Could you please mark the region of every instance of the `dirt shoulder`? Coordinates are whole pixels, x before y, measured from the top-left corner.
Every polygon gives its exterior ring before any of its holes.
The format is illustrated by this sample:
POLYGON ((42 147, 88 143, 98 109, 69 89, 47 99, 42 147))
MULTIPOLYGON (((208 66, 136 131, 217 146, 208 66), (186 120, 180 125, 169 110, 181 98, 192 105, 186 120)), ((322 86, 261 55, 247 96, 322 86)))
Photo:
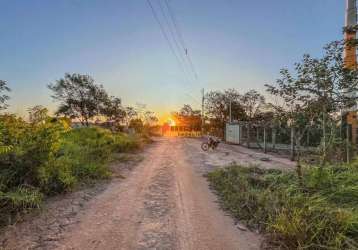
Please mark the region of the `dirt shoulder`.
MULTIPOLYGON (((249 149, 243 146, 220 143, 218 148, 213 151, 211 150, 207 152, 200 152, 201 140, 197 139, 185 138, 187 139, 183 139, 187 145, 187 147, 191 149, 189 153, 192 152, 197 152, 201 157, 202 167, 203 173, 213 170, 218 167, 222 167, 234 164, 239 164, 245 166, 258 166, 265 169, 277 169, 286 171, 294 169, 296 163, 287 159, 274 154, 265 154, 257 150, 249 149)), ((194 160, 198 159, 194 154, 193 159, 194 160)))
POLYGON ((144 152, 137 154, 118 154, 114 163, 110 166, 113 173, 113 178, 109 180, 104 180, 92 185, 80 187, 78 191, 52 197, 46 200, 41 208, 37 210, 33 210, 28 214, 24 216, 16 223, 2 229, 0 235, 0 249, 52 249, 57 246, 59 241, 63 238, 63 233, 67 231, 68 227, 79 223, 78 214, 83 213, 88 202, 105 191, 112 183, 120 183, 125 178, 129 176, 131 171, 143 158, 144 152))

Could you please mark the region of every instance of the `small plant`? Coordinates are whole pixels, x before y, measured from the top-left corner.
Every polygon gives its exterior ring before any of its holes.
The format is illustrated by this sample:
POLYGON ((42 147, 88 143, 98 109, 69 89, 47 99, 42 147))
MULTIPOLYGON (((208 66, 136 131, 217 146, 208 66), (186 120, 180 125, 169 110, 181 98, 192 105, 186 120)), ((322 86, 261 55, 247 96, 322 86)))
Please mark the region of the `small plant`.
POLYGON ((1 226, 5 225, 10 222, 11 223, 13 218, 24 211, 28 209, 37 208, 39 207, 43 199, 43 195, 38 189, 24 186, 20 186, 5 192, 0 191, 0 224, 1 226))
POLYGON ((212 172, 208 176, 209 181, 220 197, 223 208, 229 211, 239 220, 245 223, 251 228, 258 229, 267 235, 266 240, 267 246, 271 249, 358 249, 358 170, 355 164, 342 167, 331 166, 323 168, 315 167, 304 169, 302 184, 295 173, 286 173, 276 170, 263 170, 256 168, 249 168, 234 166, 212 172))

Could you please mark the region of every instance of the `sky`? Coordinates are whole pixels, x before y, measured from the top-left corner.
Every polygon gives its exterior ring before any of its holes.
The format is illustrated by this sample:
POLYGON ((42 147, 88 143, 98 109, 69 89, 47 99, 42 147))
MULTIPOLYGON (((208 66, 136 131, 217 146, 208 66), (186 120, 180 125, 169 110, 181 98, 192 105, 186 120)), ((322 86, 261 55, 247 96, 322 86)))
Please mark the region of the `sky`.
MULTIPOLYGON (((56 109, 56 104, 51 98, 47 85, 63 77, 66 72, 73 73, 89 74, 112 95, 120 97, 124 105, 146 104, 147 109, 157 112, 160 117, 164 117, 171 111, 178 109, 184 104, 189 104, 196 108, 200 107, 201 89, 212 90, 235 88, 242 93, 253 88, 265 94, 264 84, 274 83, 281 68, 290 66, 306 52, 318 57, 322 52, 322 47, 328 42, 341 39, 344 22, 345 0, 167 0, 174 13, 188 52, 198 77, 195 77, 188 62, 179 64, 154 17, 147 0, 0 0, 0 79, 6 80, 12 91, 9 111, 24 115, 27 108, 37 105, 47 106, 52 111, 56 109)), ((168 26, 160 8, 159 1, 165 9, 164 0, 150 0, 169 38, 172 33, 168 26)), ((185 51, 180 51, 181 55, 185 58, 185 51)), ((175 42, 171 39, 171 44, 175 48, 175 42)), ((180 57, 177 49, 176 54, 180 57)))

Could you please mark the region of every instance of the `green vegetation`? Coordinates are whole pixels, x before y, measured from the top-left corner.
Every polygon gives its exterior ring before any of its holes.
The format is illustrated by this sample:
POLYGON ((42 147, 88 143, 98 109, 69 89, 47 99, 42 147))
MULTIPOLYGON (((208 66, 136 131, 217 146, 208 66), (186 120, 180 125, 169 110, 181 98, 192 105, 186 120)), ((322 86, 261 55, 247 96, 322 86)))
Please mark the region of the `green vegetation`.
MULTIPOLYGON (((60 103, 54 118, 48 115, 49 109, 40 105, 28 109, 29 115, 27 121, 13 114, 0 113, 0 226, 9 223, 14 216, 31 208, 39 207, 44 197, 71 191, 81 184, 94 182, 95 180, 108 178, 111 174, 108 166, 110 161, 115 160, 114 153, 128 152, 138 149, 142 144, 150 142, 150 137, 143 134, 145 128, 151 128, 157 120, 153 112, 148 111, 144 114, 145 122, 141 121, 141 115, 132 107, 123 108, 120 98, 108 95, 103 86, 95 83, 94 79, 87 75, 75 74, 66 74, 63 78, 48 86, 53 93, 52 97, 60 103), (140 121, 141 126, 136 135, 129 135, 118 131, 128 130, 128 126, 133 120, 140 121), (76 129, 71 128, 71 120, 80 121, 81 125, 75 124, 76 129)), ((5 81, 0 80, 0 111, 7 109, 10 89, 5 81)))
POLYGON ((0 122, 0 211, 0 224, 8 223, 9 215, 13 215, 28 208, 38 207, 45 196, 71 191, 81 183, 86 183, 98 179, 103 179, 110 176, 108 164, 112 157, 113 153, 131 151, 139 148, 141 141, 139 136, 131 136, 121 133, 113 133, 106 129, 95 127, 87 127, 75 129, 71 129, 66 119, 54 118, 42 115, 38 112, 33 112, 31 121, 27 122, 13 115, 0 115, 0 122))
POLYGON ((304 169, 302 184, 295 173, 286 173, 276 170, 263 170, 256 167, 247 168, 239 166, 233 166, 210 173, 208 177, 212 187, 217 191, 224 209, 228 210, 239 220, 243 222, 251 229, 257 229, 266 234, 266 243, 269 248, 280 249, 358 249, 358 162, 348 166, 312 167, 304 169))

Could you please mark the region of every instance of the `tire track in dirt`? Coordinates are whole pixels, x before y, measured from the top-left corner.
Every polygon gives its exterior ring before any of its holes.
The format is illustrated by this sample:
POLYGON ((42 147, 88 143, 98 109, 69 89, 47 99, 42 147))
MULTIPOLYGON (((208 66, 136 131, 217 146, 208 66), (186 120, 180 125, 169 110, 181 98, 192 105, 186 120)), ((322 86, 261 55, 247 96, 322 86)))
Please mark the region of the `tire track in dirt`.
MULTIPOLYGON (((124 181, 112 181, 104 191, 87 202, 82 207, 72 218, 77 223, 66 226, 64 230, 55 235, 57 237, 49 245, 37 245, 37 249, 108 249, 143 250, 147 249, 170 250, 180 249, 187 250, 238 250, 259 249, 260 238, 256 233, 238 231, 232 218, 225 215, 216 202, 215 196, 209 189, 207 181, 202 175, 207 155, 196 148, 189 145, 184 138, 164 138, 158 140, 146 150, 143 161, 136 166, 127 176, 124 181)), ((13 244, 14 249, 29 249, 20 246, 25 246, 22 239, 17 238, 19 242, 13 244)), ((27 232, 29 237, 31 237, 31 232, 27 232)), ((46 226, 51 227, 50 223, 46 226)))
POLYGON ((177 249, 176 243, 175 233, 173 229, 172 211, 175 205, 170 196, 172 190, 173 176, 171 168, 172 166, 168 161, 164 167, 160 168, 156 174, 152 179, 144 198, 145 198, 144 205, 144 217, 139 232, 138 249, 142 250, 147 249, 177 249))

